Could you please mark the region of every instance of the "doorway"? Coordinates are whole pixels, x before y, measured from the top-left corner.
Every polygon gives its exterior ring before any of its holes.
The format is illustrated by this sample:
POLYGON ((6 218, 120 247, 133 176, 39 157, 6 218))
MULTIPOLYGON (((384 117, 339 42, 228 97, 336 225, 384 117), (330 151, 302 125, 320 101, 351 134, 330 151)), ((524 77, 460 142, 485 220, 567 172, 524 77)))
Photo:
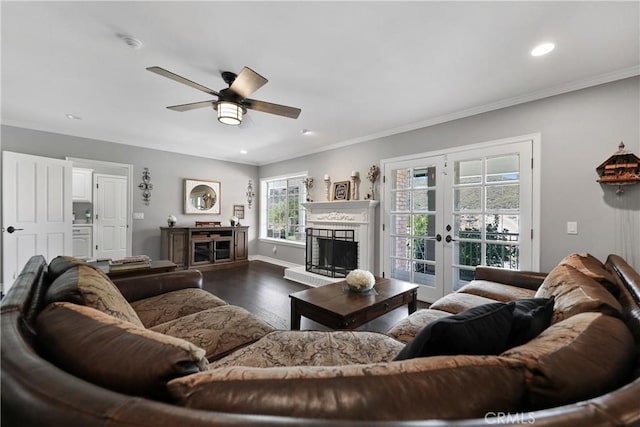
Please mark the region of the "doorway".
POLYGON ((385 276, 419 284, 418 295, 419 300, 431 302, 462 287, 473 278, 476 265, 485 265, 519 270, 538 269, 537 223, 539 204, 533 202, 539 195, 539 177, 534 177, 533 160, 534 154, 539 148, 539 136, 527 136, 412 156, 408 158, 384 160, 382 169, 384 173, 383 210, 383 272, 385 276))
POLYGON ((82 168, 91 170, 93 175, 91 211, 92 215, 92 258, 110 258, 115 259, 132 255, 132 229, 130 223, 132 216, 133 203, 131 186, 133 169, 133 165, 87 159, 67 157, 72 163, 74 168, 82 168), (96 187, 101 185, 101 189, 96 187))

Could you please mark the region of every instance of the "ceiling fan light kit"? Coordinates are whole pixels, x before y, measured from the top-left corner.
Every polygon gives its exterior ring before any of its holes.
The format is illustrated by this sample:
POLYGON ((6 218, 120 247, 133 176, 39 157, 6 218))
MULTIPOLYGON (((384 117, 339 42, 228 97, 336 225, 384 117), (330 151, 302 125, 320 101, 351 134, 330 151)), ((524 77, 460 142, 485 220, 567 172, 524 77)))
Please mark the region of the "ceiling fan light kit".
POLYGON ((218 92, 157 66, 147 67, 147 70, 217 97, 219 99, 171 106, 166 108, 176 111, 182 112, 204 107, 211 106, 217 111, 218 121, 224 124, 236 126, 241 124, 244 114, 250 109, 276 115, 297 119, 301 111, 299 108, 291 107, 248 98, 253 93, 269 81, 248 67, 244 67, 238 75, 229 71, 222 72, 222 78, 230 86, 218 92))
POLYGON ((239 105, 233 102, 223 101, 219 101, 215 106, 216 110, 217 108, 218 121, 224 124, 236 126, 240 124, 242 120, 243 114, 243 108, 239 105))

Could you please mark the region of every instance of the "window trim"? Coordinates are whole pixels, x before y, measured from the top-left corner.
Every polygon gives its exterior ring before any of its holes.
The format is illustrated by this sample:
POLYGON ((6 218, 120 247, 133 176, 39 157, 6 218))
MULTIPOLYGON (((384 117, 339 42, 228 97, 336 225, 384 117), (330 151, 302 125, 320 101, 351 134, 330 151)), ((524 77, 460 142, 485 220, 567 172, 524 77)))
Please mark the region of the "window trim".
MULTIPOLYGON (((268 217, 267 212, 267 196, 267 186, 269 182, 288 179, 301 178, 308 178, 308 171, 301 171, 280 175, 260 178, 260 201, 259 224, 259 236, 258 240, 261 242, 271 243, 295 247, 306 247, 306 241, 297 241, 268 237, 266 236, 267 232, 267 221, 268 217)), ((304 226, 306 227, 306 217, 304 226)), ((302 199, 301 203, 305 201, 302 199)))

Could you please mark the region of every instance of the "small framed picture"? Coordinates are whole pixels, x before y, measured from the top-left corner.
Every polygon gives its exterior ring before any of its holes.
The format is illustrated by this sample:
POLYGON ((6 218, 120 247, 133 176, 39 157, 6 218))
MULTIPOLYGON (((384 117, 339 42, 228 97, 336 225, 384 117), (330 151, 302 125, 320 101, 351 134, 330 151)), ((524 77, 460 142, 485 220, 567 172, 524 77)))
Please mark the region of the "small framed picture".
POLYGON ((245 209, 244 205, 233 205, 233 215, 235 216, 239 219, 244 219, 245 209))
POLYGON ((338 182, 333 182, 333 200, 349 200, 350 196, 350 181, 342 181, 338 182))

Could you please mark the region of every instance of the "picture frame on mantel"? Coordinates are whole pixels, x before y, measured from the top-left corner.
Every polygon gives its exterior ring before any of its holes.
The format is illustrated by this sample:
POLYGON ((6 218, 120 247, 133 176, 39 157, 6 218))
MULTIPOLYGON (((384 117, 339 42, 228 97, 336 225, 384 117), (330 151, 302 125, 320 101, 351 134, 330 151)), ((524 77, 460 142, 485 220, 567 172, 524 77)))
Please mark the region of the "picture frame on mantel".
POLYGON ((349 200, 350 196, 350 181, 341 181, 333 183, 333 196, 332 201, 344 201, 349 200))
POLYGON ((233 205, 233 214, 239 219, 244 219, 245 217, 245 206, 243 205, 233 205))
POLYGON ((184 214, 209 214, 220 215, 221 185, 219 181, 208 181, 192 179, 184 179, 184 214))

